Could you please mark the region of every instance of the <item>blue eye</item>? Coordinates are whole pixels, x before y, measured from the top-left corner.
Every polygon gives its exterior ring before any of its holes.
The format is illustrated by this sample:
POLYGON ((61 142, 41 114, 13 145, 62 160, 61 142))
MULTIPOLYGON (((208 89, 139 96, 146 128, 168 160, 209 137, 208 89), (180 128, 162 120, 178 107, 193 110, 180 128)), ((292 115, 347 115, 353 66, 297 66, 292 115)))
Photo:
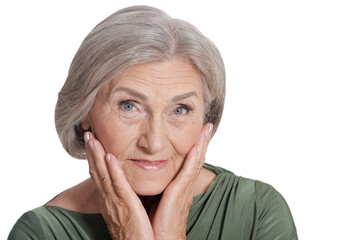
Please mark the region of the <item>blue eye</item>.
POLYGON ((184 108, 182 107, 180 107, 174 110, 174 114, 179 115, 183 114, 184 110, 184 108))
POLYGON ((185 105, 183 106, 181 106, 177 108, 173 111, 174 114, 179 115, 183 115, 189 112, 190 110, 191 112, 191 108, 185 105))
POLYGON ((128 111, 132 111, 134 109, 134 105, 128 101, 122 101, 121 103, 120 101, 120 105, 124 110, 128 111))

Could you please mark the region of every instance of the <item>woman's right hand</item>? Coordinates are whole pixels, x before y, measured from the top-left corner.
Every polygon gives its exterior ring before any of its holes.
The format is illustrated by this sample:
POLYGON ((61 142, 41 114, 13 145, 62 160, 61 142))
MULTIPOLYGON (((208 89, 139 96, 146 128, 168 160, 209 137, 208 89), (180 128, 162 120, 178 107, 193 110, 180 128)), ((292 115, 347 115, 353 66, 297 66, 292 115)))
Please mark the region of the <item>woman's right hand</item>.
POLYGON ((106 222, 108 229, 111 234, 113 239, 154 239, 152 227, 147 214, 138 196, 133 190, 128 182, 120 165, 115 156, 111 154, 106 154, 102 145, 91 132, 86 132, 84 136, 86 149, 89 165, 89 173, 98 190, 101 199, 99 202, 101 212, 106 222))

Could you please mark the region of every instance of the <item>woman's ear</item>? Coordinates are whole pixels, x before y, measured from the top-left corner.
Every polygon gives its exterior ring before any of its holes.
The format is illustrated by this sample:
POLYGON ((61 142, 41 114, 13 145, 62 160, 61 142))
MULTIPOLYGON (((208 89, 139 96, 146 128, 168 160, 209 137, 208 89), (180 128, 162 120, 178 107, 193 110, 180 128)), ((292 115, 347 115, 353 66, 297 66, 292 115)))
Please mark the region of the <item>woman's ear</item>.
POLYGON ((81 122, 81 126, 84 131, 89 131, 90 127, 90 123, 87 115, 81 122))

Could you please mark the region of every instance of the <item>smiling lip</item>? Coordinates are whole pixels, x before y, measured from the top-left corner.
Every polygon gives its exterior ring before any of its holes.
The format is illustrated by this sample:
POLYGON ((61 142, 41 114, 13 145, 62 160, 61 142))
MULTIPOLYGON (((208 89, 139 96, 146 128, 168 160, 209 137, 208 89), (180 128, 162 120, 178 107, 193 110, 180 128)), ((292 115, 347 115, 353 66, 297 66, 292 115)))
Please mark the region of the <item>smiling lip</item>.
POLYGON ((145 170, 152 171, 156 171, 161 169, 167 164, 168 160, 162 160, 152 161, 144 159, 131 159, 132 162, 137 166, 145 170))

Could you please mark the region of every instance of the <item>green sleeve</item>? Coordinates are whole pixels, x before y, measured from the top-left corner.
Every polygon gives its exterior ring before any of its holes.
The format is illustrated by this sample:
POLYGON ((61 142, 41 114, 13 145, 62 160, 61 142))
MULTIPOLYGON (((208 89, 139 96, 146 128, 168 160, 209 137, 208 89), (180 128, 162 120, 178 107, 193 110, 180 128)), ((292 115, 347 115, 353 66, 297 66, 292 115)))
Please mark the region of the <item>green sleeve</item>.
POLYGON ((298 240, 297 233, 293 219, 289 208, 286 202, 279 192, 278 192, 271 186, 262 182, 256 181, 256 199, 257 205, 259 210, 257 214, 258 221, 257 232, 257 240, 298 240))
POLYGON ((39 240, 46 239, 42 228, 40 224, 40 222, 37 216, 34 212, 30 211, 28 212, 23 214, 18 220, 15 224, 10 233, 8 237, 8 240, 27 240, 34 239, 39 240))

